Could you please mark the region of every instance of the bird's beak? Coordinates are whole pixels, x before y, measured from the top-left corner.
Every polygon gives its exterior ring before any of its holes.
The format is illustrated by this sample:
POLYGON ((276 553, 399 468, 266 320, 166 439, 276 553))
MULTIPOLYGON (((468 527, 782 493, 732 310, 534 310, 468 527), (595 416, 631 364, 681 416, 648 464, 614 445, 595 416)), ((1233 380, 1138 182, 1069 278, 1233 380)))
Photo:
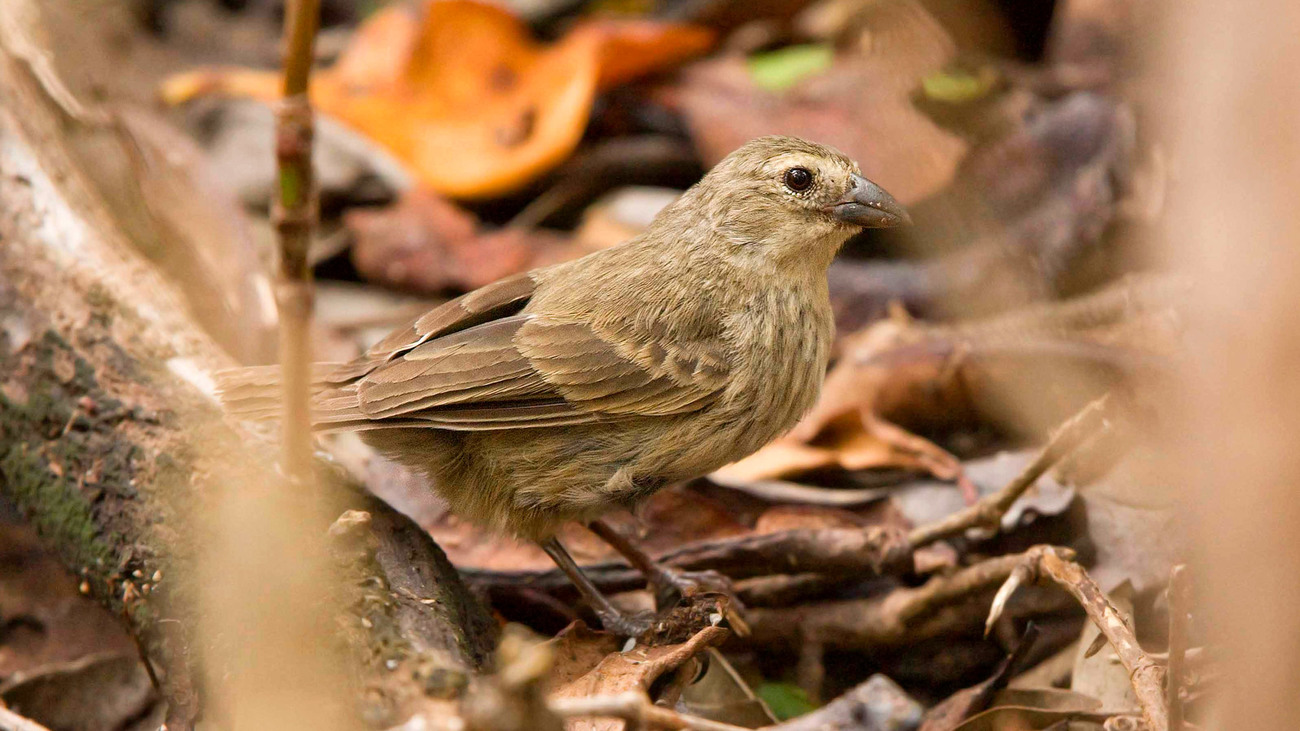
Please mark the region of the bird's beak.
POLYGON ((827 208, 828 212, 846 222, 867 228, 887 228, 911 223, 910 217, 905 209, 888 193, 878 185, 855 173, 851 178, 851 186, 843 200, 827 208))

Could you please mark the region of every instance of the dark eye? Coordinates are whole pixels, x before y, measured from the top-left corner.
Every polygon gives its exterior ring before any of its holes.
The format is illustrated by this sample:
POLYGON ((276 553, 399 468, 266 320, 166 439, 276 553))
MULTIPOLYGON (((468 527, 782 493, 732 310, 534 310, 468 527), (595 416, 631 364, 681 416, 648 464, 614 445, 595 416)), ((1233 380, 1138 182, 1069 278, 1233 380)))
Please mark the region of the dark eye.
POLYGON ((810 188, 813 182, 813 174, 805 168, 801 167, 797 167, 787 170, 784 174, 784 182, 787 187, 793 191, 798 192, 805 191, 810 188))

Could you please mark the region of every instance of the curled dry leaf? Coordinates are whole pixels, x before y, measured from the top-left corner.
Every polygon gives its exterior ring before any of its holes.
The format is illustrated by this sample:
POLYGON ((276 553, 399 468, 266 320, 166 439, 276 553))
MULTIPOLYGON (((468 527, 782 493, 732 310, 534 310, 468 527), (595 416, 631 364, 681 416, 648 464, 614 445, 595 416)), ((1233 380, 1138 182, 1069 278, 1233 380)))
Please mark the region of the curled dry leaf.
MULTIPOLYGON (((658 685, 662 693, 680 693, 683 686, 694 680, 702 668, 699 657, 709 648, 719 645, 730 634, 722 627, 706 627, 681 644, 650 646, 639 644, 624 652, 619 652, 611 643, 612 635, 592 632, 578 622, 563 631, 554 641, 556 663, 551 698, 574 698, 617 694, 628 691, 649 692, 656 681, 668 674, 676 674, 674 682, 658 685)), ((622 731, 626 726, 622 720, 603 718, 580 718, 567 721, 566 731, 622 731)))
POLYGON ((1186 281, 1174 277, 1150 276, 1131 278, 1092 294, 1062 302, 1028 306, 999 316, 945 327, 913 321, 900 312, 844 339, 839 360, 828 375, 816 406, 785 438, 718 472, 727 480, 787 479, 828 468, 855 470, 892 467, 914 469, 948 480, 961 476, 961 464, 945 450, 908 430, 947 431, 988 423, 1033 434, 1042 433, 1098 395, 1118 385, 1152 385, 1167 370, 1180 348, 1186 281))
POLYGON ((898 317, 877 324, 846 340, 844 355, 828 375, 819 400, 810 413, 786 436, 745 459, 717 471, 725 480, 753 480, 791 478, 830 468, 851 471, 888 468, 913 469, 948 481, 961 476, 961 462, 940 447, 890 422, 890 415, 903 415, 912 423, 960 423, 969 420, 969 406, 948 354, 907 347, 921 342, 925 331, 898 317), (879 355, 903 352, 906 356, 880 360, 879 355))
MULTIPOLYGON (((310 94, 316 108, 345 122, 385 146, 414 170, 423 184, 454 197, 481 198, 512 191, 565 160, 580 141, 597 91, 657 70, 709 49, 713 33, 698 27, 637 21, 584 21, 553 46, 537 44, 519 19, 502 8, 472 0, 440 0, 426 3, 419 19, 406 6, 392 6, 375 14, 361 28, 337 64, 313 77, 310 94)), ((175 105, 202 93, 221 92, 273 101, 281 95, 277 73, 241 69, 207 70, 173 76, 163 85, 163 97, 175 105)))

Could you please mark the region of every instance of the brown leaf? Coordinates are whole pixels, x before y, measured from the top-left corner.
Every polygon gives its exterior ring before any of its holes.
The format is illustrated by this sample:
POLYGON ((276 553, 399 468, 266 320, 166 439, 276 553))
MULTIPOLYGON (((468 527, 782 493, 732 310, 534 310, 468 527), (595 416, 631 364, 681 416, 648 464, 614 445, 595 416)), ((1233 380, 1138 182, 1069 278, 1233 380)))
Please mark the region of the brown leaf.
POLYGON ((697 64, 686 72, 679 101, 697 145, 707 164, 713 164, 748 139, 767 134, 788 134, 812 139, 838 148, 860 163, 865 175, 880 184, 906 205, 926 197, 947 186, 967 148, 963 140, 939 127, 914 107, 908 96, 923 77, 942 68, 953 56, 954 44, 940 25, 917 3, 910 0, 891 0, 873 4, 864 19, 870 41, 863 49, 838 55, 829 69, 780 94, 761 90, 750 76, 743 58, 732 56, 697 64))
POLYGON ((449 290, 472 290, 516 273, 580 256, 592 250, 585 245, 560 234, 538 230, 506 229, 482 232, 473 216, 427 188, 419 188, 403 195, 394 205, 380 209, 358 209, 345 214, 344 223, 356 238, 351 257, 358 271, 369 280, 404 289, 425 292, 439 292, 449 290))
POLYGON ((555 689, 563 689, 587 675, 611 654, 617 652, 621 646, 619 639, 610 633, 592 630, 583 622, 575 621, 549 641, 554 659, 554 665, 547 678, 548 687, 555 689))
POLYGON ((0 633, 0 678, 40 674, 47 667, 59 667, 87 656, 128 655, 135 651, 134 644, 114 617, 78 591, 78 580, 64 570, 55 557, 44 549, 34 530, 26 526, 5 522, 0 524, 0 586, 0 605, 3 609, 4 628, 0 633))
MULTIPOLYGON (((730 633, 722 627, 706 627, 682 644, 653 646, 638 645, 626 652, 615 652, 608 654, 587 672, 564 683, 553 691, 552 697, 587 697, 597 695, 609 695, 635 690, 648 693, 655 681, 666 674, 687 671, 693 677, 696 657, 708 648, 719 645, 730 633)), ((621 731, 626 727, 622 720, 581 718, 570 720, 566 725, 567 731, 621 731)), ((580 653, 574 651, 579 658, 588 656, 587 649, 580 653)), ((566 669, 566 676, 572 676, 571 670, 566 669)))
MULTIPOLYGON (((597 91, 668 66, 709 48, 713 33, 703 28, 638 21, 592 21, 580 23, 558 43, 548 46, 537 44, 519 18, 496 6, 471 0, 440 0, 423 4, 423 18, 416 18, 405 5, 393 5, 374 14, 360 29, 337 65, 314 76, 309 94, 316 107, 366 134, 411 166, 426 186, 455 197, 480 198, 515 190, 566 159, 580 141, 597 91)), ((244 70, 202 70, 169 78, 162 96, 174 105, 200 94, 218 91, 273 101, 280 94, 277 73, 244 70)))
POLYGON ((136 652, 128 654, 89 655, 73 662, 46 666, 31 674, 12 679, 0 687, 0 696, 7 707, 52 729, 71 729, 97 731, 121 728, 147 711, 157 698, 147 673, 136 652))

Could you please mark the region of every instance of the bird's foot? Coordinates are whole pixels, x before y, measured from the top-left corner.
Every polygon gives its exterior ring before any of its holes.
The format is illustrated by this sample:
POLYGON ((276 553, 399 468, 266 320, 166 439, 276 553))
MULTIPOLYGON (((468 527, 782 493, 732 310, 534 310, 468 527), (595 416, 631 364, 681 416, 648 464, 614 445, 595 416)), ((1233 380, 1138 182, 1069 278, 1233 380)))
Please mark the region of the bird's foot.
POLYGON ((647 633, 654 624, 655 618, 653 614, 648 612, 641 612, 631 613, 619 611, 611 607, 595 610, 604 630, 620 637, 631 638, 638 638, 647 633))
POLYGON ((733 584, 729 578, 715 571, 685 571, 657 564, 655 570, 649 581, 656 600, 656 606, 661 610, 668 609, 706 594, 720 594, 726 596, 734 605, 738 605, 733 584))
POLYGON ((728 594, 710 591, 691 595, 685 601, 657 614, 650 632, 642 638, 646 643, 659 645, 682 643, 709 627, 725 627, 742 637, 749 637, 750 629, 737 609, 738 602, 728 594))
POLYGON ((743 617, 744 606, 736 595, 733 583, 729 578, 715 571, 685 571, 658 565, 649 583, 661 614, 656 623, 656 633, 680 634, 685 628, 694 628, 685 637, 707 625, 717 625, 725 620, 727 625, 742 637, 749 635, 749 628, 743 617), (670 626, 677 626, 676 630, 664 630, 670 626), (667 624, 662 620, 669 618, 667 624))

